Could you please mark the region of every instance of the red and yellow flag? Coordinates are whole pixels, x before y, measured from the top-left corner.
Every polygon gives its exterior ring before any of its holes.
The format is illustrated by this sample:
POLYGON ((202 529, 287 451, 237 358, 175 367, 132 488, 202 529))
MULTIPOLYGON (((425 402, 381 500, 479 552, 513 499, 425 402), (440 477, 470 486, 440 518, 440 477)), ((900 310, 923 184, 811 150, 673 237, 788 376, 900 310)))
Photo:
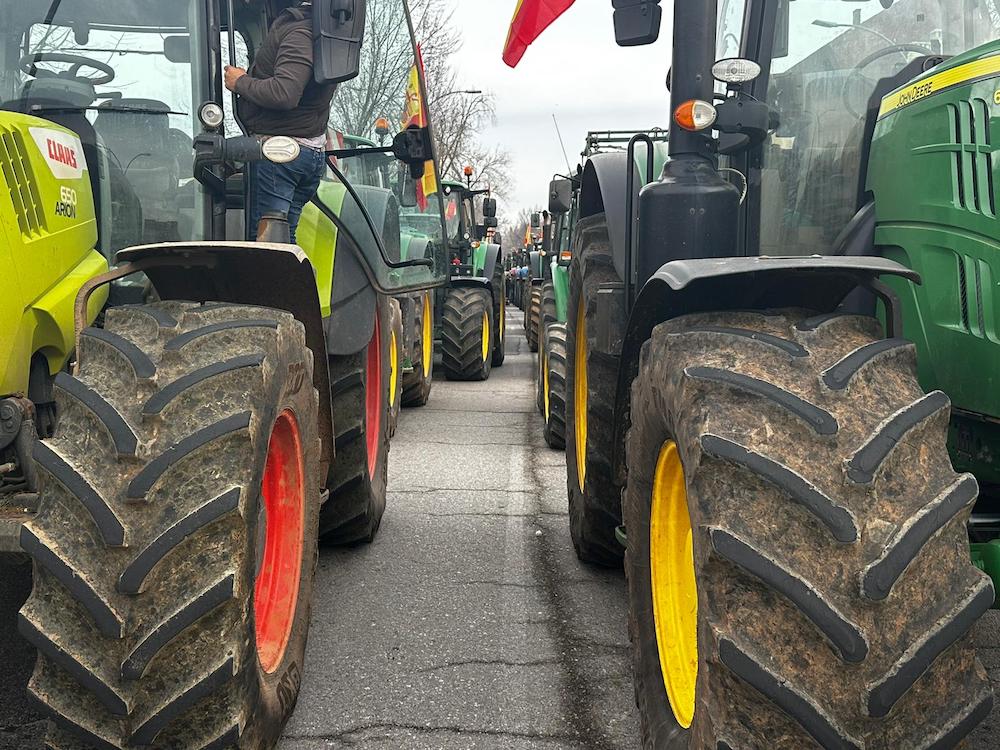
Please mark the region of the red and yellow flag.
POLYGON ((537 39, 546 28, 569 8, 575 0, 518 0, 503 53, 503 61, 510 67, 516 67, 530 44, 537 39))
MULTIPOLYGON (((402 124, 404 129, 411 126, 426 127, 429 120, 427 110, 422 96, 420 83, 424 72, 420 46, 416 47, 416 60, 409 73, 407 88, 406 104, 402 124)), ((417 183, 417 207, 422 211, 426 209, 429 196, 437 192, 437 183, 433 160, 428 160, 425 164, 424 177, 417 183)))

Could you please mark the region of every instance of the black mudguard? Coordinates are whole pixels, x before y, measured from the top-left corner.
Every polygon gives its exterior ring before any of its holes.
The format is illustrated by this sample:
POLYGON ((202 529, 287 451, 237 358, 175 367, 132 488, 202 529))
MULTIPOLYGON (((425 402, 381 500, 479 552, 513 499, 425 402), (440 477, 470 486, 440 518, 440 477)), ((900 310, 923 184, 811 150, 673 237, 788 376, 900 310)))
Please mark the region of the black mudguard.
MULTIPOLYGON (((581 219, 601 213, 605 213, 616 273, 620 279, 626 279, 626 257, 625 234, 628 221, 626 214, 626 197, 628 160, 626 152, 596 154, 588 159, 583 169, 579 201, 581 219)), ((634 190, 635 206, 642 183, 638 169, 633 165, 635 172, 634 190)))
POLYGON ((756 310, 798 307, 814 310, 821 314, 836 311, 852 291, 861 287, 872 291, 886 305, 887 336, 900 335, 902 330, 898 300, 889 288, 878 282, 881 275, 899 276, 920 284, 920 274, 894 261, 879 257, 808 256, 783 258, 767 257, 714 258, 673 261, 665 264, 645 283, 632 308, 621 342, 619 367, 614 410, 614 444, 621 447, 613 458, 616 475, 624 468, 624 441, 631 384, 637 374, 641 349, 659 323, 690 313, 731 310, 756 310))

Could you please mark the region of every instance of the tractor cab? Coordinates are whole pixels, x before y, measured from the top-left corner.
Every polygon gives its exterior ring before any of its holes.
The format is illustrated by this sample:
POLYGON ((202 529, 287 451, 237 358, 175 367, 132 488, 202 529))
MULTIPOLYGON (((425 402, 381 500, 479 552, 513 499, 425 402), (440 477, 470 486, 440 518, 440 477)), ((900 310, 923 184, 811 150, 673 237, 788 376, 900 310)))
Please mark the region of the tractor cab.
MULTIPOLYGON (((101 252, 109 258, 126 247, 164 242, 219 240, 239 241, 248 236, 244 213, 246 163, 268 157, 253 147, 274 134, 245 133, 231 94, 222 87, 221 70, 227 63, 250 69, 269 27, 289 3, 279 1, 180 0, 171 3, 125 0, 60 0, 55 2, 8 4, 0 13, 0 109, 28 114, 69 129, 77 138, 46 156, 58 171, 77 143, 94 197, 101 252)), ((434 159, 429 136, 423 80, 404 0, 369 3, 367 24, 374 32, 338 51, 317 42, 317 75, 335 76, 343 50, 363 44, 364 51, 353 58, 354 70, 338 82, 330 123, 328 179, 311 209, 321 216, 305 216, 301 243, 317 268, 330 267, 338 240, 353 245, 376 286, 385 293, 443 283, 447 266, 441 197, 437 192, 434 159), (419 201, 438 223, 424 227, 430 249, 420 258, 406 261, 401 254, 400 213, 419 201), (353 160, 345 158, 350 175, 339 168, 337 155, 346 149, 353 160), (403 154, 401 134, 409 136, 410 155, 403 154), (377 96, 364 96, 378 78, 377 96), (335 134, 351 133, 346 143, 335 134)), ((316 29, 336 16, 329 1, 313 3, 316 29)), ((40 147, 48 148, 40 122, 40 147)), ((299 143, 281 145, 298 154, 299 143)))
POLYGON ((475 275, 476 265, 475 258, 476 252, 483 243, 491 242, 491 230, 497 227, 495 199, 489 197, 489 190, 476 190, 459 182, 444 182, 444 189, 446 204, 445 212, 449 243, 452 276, 475 275), (478 220, 476 201, 477 196, 484 196, 482 202, 483 221, 478 220))

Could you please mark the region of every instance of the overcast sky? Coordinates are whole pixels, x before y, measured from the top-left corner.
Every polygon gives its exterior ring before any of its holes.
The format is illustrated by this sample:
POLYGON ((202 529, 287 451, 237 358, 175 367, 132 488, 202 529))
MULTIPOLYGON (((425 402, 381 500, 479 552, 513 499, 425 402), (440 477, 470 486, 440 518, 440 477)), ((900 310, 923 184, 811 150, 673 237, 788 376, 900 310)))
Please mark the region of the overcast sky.
POLYGON ((669 16, 665 12, 659 40, 655 45, 624 49, 615 46, 611 0, 577 0, 527 51, 516 69, 510 69, 500 59, 516 0, 449 0, 455 9, 454 20, 465 36, 464 46, 455 58, 463 71, 463 86, 491 91, 496 97, 497 123, 482 134, 483 142, 504 146, 512 154, 515 183, 511 199, 501 206, 501 219, 522 207, 542 205, 547 201, 547 187, 553 173, 567 171, 552 119, 553 112, 558 120, 571 164, 576 167, 588 130, 665 128, 668 124, 669 110, 665 81, 668 68, 671 30, 669 16))

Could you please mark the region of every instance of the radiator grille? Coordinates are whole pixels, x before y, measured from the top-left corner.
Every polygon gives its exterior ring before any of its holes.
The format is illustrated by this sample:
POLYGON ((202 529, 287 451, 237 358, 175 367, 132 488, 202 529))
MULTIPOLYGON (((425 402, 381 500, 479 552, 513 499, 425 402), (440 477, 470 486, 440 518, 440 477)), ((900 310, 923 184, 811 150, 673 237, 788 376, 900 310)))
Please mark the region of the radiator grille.
POLYGON ((976 98, 970 100, 948 105, 951 120, 953 143, 957 146, 953 155, 957 190, 956 201, 959 206, 969 211, 991 217, 996 217, 996 202, 991 161, 990 107, 984 99, 976 98))
POLYGON ((34 173, 28 157, 24 140, 20 132, 0 127, 0 164, 22 235, 30 239, 36 237, 46 230, 46 223, 42 203, 34 173))

